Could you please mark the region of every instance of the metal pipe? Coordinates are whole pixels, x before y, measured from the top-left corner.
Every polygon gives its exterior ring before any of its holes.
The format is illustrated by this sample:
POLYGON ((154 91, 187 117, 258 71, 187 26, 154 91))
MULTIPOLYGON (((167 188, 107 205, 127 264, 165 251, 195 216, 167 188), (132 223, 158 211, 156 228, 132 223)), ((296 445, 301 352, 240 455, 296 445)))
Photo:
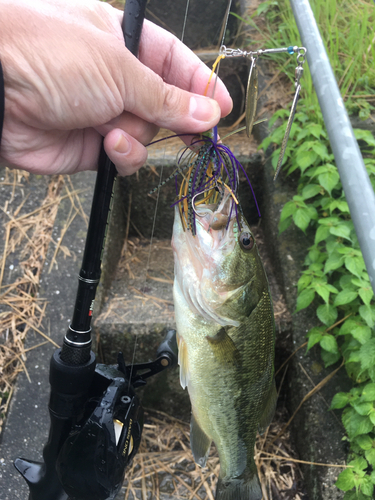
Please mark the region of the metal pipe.
POLYGON ((347 113, 318 28, 308 0, 290 0, 294 15, 303 45, 307 48, 307 58, 314 86, 316 91, 336 163, 357 235, 371 284, 375 294, 375 194, 373 189, 347 113))

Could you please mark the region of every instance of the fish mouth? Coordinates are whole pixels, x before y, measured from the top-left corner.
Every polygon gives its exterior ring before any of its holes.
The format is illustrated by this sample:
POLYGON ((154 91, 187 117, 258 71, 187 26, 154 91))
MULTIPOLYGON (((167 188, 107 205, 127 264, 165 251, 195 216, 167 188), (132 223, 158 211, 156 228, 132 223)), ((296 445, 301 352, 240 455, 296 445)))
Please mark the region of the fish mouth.
POLYGON ((237 201, 233 194, 227 189, 225 189, 225 193, 222 199, 219 203, 215 204, 200 205, 195 208, 194 211, 197 218, 196 222, 207 232, 221 231, 230 229, 231 222, 236 219, 237 209, 233 206, 237 201))
POLYGON ((232 194, 228 191, 224 195, 221 201, 215 204, 197 204, 195 208, 195 215, 196 231, 194 235, 183 227, 178 209, 176 207, 176 228, 172 244, 175 254, 175 283, 178 282, 183 296, 192 309, 207 321, 213 321, 223 326, 239 326, 237 319, 222 316, 219 311, 220 306, 244 283, 239 283, 228 285, 228 267, 225 263, 231 256, 238 242, 238 234, 237 215, 233 201, 232 194))
POLYGON ((194 236, 190 233, 186 235, 191 259, 198 277, 202 282, 206 279, 210 281, 215 289, 220 294, 228 291, 228 289, 225 278, 222 272, 224 260, 234 251, 238 238, 238 232, 237 215, 232 196, 228 190, 220 202, 216 204, 198 206, 196 210, 196 235, 194 236))

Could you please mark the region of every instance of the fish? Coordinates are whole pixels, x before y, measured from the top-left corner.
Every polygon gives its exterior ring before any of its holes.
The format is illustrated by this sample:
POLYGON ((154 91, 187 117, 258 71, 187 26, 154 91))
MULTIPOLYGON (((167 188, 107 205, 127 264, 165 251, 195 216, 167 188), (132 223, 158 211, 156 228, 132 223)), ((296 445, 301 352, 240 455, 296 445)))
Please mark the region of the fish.
POLYGON ((220 462, 220 471, 215 500, 262 500, 262 494, 254 459, 254 449, 257 432, 263 433, 272 420, 276 403, 276 391, 274 377, 275 326, 272 302, 267 278, 254 237, 245 218, 240 210, 233 210, 233 196, 228 190, 218 203, 197 205, 194 209, 195 215, 195 235, 188 230, 180 211, 176 206, 173 230, 172 245, 174 255, 175 275, 173 290, 179 358, 181 387, 188 389, 192 410, 190 429, 190 443, 194 459, 201 467, 205 466, 212 441, 217 446, 220 462))

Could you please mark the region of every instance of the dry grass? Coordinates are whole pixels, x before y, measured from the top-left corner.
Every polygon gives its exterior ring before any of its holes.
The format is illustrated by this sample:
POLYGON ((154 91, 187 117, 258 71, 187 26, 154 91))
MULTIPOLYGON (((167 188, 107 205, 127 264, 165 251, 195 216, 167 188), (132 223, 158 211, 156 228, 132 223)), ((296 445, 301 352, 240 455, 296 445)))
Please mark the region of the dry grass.
MULTIPOLYGON (((125 484, 121 494, 116 498, 127 500, 168 500, 172 499, 187 500, 214 500, 214 494, 220 468, 219 459, 216 450, 213 446, 205 468, 201 468, 194 463, 189 444, 189 425, 181 421, 160 412, 147 410, 141 447, 126 475, 128 479, 125 484)), ((258 436, 255 452, 255 458, 263 493, 263 500, 280 500, 289 499, 302 500, 303 496, 300 492, 301 471, 299 470, 298 461, 290 445, 290 436, 286 433, 276 439, 282 426, 283 417, 279 413, 277 419, 263 436, 258 436)))
POLYGON ((0 209, 4 223, 4 247, 0 262, 0 434, 10 401, 16 376, 23 369, 28 377, 25 364, 26 352, 24 345, 27 334, 32 331, 41 337, 33 348, 37 347, 46 342, 50 342, 59 347, 48 335, 42 323, 48 302, 38 295, 41 274, 44 266, 48 248, 51 242, 55 245, 55 251, 50 268, 54 265, 57 252, 63 252, 64 256, 72 257, 68 248, 62 245, 63 237, 68 226, 76 214, 80 213, 86 221, 87 217, 83 212, 77 193, 73 190, 71 181, 60 176, 51 177, 45 198, 37 208, 28 212, 24 206, 30 194, 26 194, 30 175, 21 171, 5 169, 4 178, 0 184, 9 188, 9 198, 0 209), (57 242, 52 240, 52 231, 59 206, 64 197, 71 201, 70 214, 57 242), (19 271, 12 279, 14 255, 19 256, 19 271), (21 202, 15 208, 15 200, 20 198, 21 202))

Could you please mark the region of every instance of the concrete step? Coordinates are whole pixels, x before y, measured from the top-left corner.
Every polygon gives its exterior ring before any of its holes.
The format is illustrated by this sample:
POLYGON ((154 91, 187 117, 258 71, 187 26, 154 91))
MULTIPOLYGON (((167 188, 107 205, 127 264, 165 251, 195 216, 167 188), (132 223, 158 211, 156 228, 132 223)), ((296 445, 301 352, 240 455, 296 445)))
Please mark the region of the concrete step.
MULTIPOLYGON (((160 179, 167 178, 176 166, 176 158, 182 146, 180 138, 173 138, 150 147, 147 164, 134 176, 118 179, 115 191, 112 217, 107 236, 107 243, 103 261, 102 285, 96 310, 95 330, 98 354, 101 361, 113 363, 119 350, 123 352, 127 363, 131 362, 135 351, 135 363, 153 359, 157 350, 167 331, 175 326, 174 320, 172 290, 174 268, 171 241, 174 213, 172 205, 176 196, 174 181, 168 182, 157 192, 150 194, 151 190, 160 183, 160 179)), ((190 420, 190 405, 186 391, 181 391, 177 367, 150 379, 142 394, 144 405, 167 412, 186 420, 190 420)), ((252 180, 256 191, 262 192, 256 188, 262 166, 256 143, 243 132, 232 136, 225 142, 241 163, 252 180)), ((240 201, 249 220, 259 220, 245 175, 240 173, 240 201)), ((166 136, 169 132, 163 131, 158 138, 166 136)), ((225 136, 230 130, 224 130, 220 135, 225 136)))
MULTIPOLYGON (((27 374, 23 371, 18 375, 4 429, 0 439, 0 500, 25 500, 28 496, 28 487, 13 465, 14 458, 19 457, 40 461, 42 457, 43 447, 47 440, 49 428, 48 402, 50 389, 49 382, 49 363, 56 346, 49 342, 34 349, 33 348, 45 340, 38 333, 28 332, 25 343, 25 349, 31 349, 27 354, 26 362, 27 374)), ((63 243, 71 252, 71 257, 65 257, 62 251, 58 253, 52 271, 48 272, 55 250, 55 245, 50 244, 47 254, 42 275, 39 296, 48 300, 46 311, 40 330, 47 334, 56 344, 61 345, 67 330, 73 310, 78 280, 77 276, 80 268, 87 228, 84 218, 79 215, 72 221, 65 234, 63 243)), ((90 213, 92 195, 96 176, 95 172, 83 172, 71 177, 73 185, 69 191, 80 190, 79 198, 86 216, 90 213)), ((21 197, 23 191, 25 196, 30 192, 29 200, 34 204, 24 208, 28 212, 37 207, 44 199, 49 178, 31 175, 28 182, 16 188, 16 194, 21 197)), ((60 202, 51 237, 57 242, 66 223, 71 216, 71 202, 69 197, 60 202)), ((2 199, 11 194, 11 187, 8 192, 0 193, 2 199)))

